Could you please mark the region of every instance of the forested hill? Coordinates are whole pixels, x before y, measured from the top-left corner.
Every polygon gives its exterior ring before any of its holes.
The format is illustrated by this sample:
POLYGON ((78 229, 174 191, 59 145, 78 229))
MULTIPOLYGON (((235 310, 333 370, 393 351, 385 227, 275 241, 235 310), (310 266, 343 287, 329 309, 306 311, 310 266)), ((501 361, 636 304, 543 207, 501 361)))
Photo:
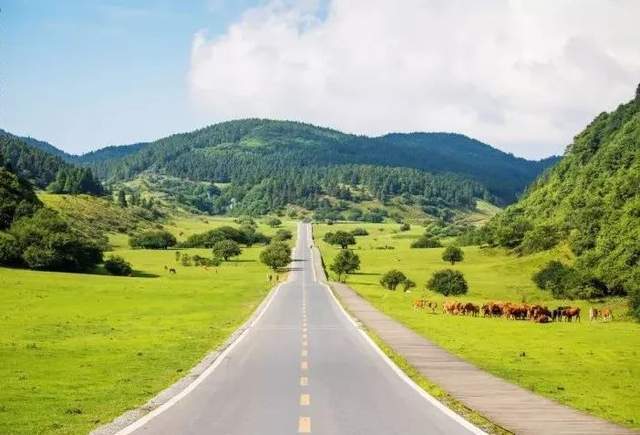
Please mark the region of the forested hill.
POLYGON ((577 258, 575 266, 577 275, 572 275, 577 281, 567 286, 579 289, 581 296, 624 293, 640 286, 640 85, 634 100, 620 106, 613 112, 599 114, 584 131, 577 135, 560 162, 528 190, 523 199, 495 218, 489 225, 496 243, 529 251, 548 248, 560 240, 566 239, 577 258))
POLYGON ((555 159, 538 162, 521 159, 459 134, 435 133, 392 134, 375 138, 345 134, 337 131, 296 122, 255 119, 247 119, 221 123, 188 133, 174 135, 140 147, 136 152, 117 159, 93 159, 92 165, 101 177, 108 179, 128 179, 144 171, 158 172, 177 177, 216 182, 257 183, 268 177, 287 172, 344 165, 409 168, 447 176, 453 175, 476 181, 493 196, 494 200, 502 204, 510 203, 548 166, 555 163, 555 159))

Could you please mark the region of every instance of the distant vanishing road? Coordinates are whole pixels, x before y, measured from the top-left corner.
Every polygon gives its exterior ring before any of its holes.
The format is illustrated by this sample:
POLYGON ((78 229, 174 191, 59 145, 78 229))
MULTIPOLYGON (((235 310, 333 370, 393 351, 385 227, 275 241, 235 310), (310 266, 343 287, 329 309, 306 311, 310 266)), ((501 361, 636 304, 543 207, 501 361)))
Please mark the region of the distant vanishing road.
POLYGON ((186 434, 218 435, 231 434, 243 435, 264 434, 281 435, 303 433, 364 435, 461 434, 478 433, 478 430, 443 407, 428 399, 400 376, 368 341, 341 309, 327 288, 316 280, 313 272, 310 228, 309 224, 300 224, 293 271, 288 282, 280 286, 261 317, 229 351, 215 368, 188 394, 151 418, 146 417, 120 433, 181 435, 186 434))

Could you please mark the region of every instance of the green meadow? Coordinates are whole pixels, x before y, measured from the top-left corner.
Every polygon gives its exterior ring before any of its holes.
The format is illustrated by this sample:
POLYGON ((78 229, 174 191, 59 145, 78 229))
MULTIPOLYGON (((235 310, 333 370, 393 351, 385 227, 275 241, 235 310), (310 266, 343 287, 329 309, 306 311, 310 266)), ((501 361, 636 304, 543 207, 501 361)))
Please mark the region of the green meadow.
POLYGON ((400 232, 398 224, 359 224, 314 225, 314 237, 318 242, 326 265, 330 264, 338 249, 321 241, 327 231, 350 230, 356 227, 365 227, 370 235, 356 238, 355 252, 361 257, 361 271, 347 277, 347 283, 379 309, 426 337, 459 356, 492 373, 540 394, 579 409, 627 426, 640 428, 640 325, 626 316, 626 301, 621 298, 594 302, 553 300, 549 294, 536 288, 531 279, 532 273, 549 259, 567 257, 569 252, 561 247, 549 252, 519 257, 500 249, 463 248, 465 255, 464 261, 453 266, 441 260, 442 248, 426 249, 409 249, 410 243, 422 233, 423 229, 417 225, 407 232, 400 232), (532 322, 441 315, 442 296, 425 290, 425 284, 434 271, 451 267, 463 272, 470 288, 469 294, 455 299, 479 303, 490 300, 542 303, 552 308, 559 305, 581 306, 583 313, 581 323, 536 324, 532 322), (410 293, 384 290, 379 283, 380 275, 393 268, 400 270, 418 284, 410 293), (614 322, 589 322, 588 311, 589 306, 610 307, 614 313, 614 322), (438 301, 439 308, 436 314, 413 310, 411 302, 420 297, 438 301))
MULTIPOLYGON (((40 433, 71 434, 84 433, 143 403, 188 372, 205 354, 218 346, 247 319, 270 289, 267 268, 257 261, 261 246, 244 248, 241 256, 216 268, 184 267, 175 260, 175 251, 128 250, 126 236, 120 234, 109 237, 116 253, 132 263, 135 270, 135 277, 115 277, 103 274, 75 274, 0 268, 0 331, 0 376, 3 380, 0 396, 0 434, 33 434, 40 433), (169 276, 164 266, 175 268, 177 273, 169 276)), ((230 219, 213 219, 183 216, 165 227, 183 239, 193 233, 232 223, 230 219)), ((182 251, 211 257, 211 251, 203 249, 190 249, 182 251)), ((261 225, 260 230, 268 234, 275 230, 261 225)), ((288 222, 285 227, 294 230, 294 224, 288 222)))

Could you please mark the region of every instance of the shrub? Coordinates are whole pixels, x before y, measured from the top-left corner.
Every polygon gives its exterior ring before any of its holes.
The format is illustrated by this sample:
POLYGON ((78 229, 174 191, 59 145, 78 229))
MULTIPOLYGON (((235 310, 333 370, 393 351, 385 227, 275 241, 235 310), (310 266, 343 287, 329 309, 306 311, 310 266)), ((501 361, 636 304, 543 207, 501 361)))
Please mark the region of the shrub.
POLYGON ((403 232, 409 231, 411 228, 410 224, 406 223, 403 223, 400 227, 400 231, 403 232))
POLYGON ((186 267, 192 266, 192 259, 190 255, 186 253, 183 253, 181 257, 181 264, 186 267))
POLYGON ((169 232, 162 230, 153 230, 149 231, 146 231, 130 237, 129 243, 132 248, 153 249, 166 249, 169 247, 176 245, 176 238, 169 232))
POLYGON ((279 227, 282 223, 282 221, 278 218, 274 218, 276 217, 272 218, 271 218, 266 221, 267 225, 271 226, 273 228, 279 227))
POLYGON ((293 237, 292 231, 284 229, 279 229, 274 236, 273 239, 279 241, 291 240, 293 237))
POLYGON ((559 298, 570 297, 571 290, 577 283, 577 275, 574 269, 558 261, 554 260, 549 262, 539 270, 533 274, 532 279, 535 284, 541 289, 550 291, 555 298, 559 298))
POLYGON ((426 235, 422 236, 411 243, 410 247, 415 249, 432 248, 437 248, 442 246, 438 239, 426 235))
POLYGON ((351 231, 351 234, 356 237, 361 236, 366 236, 369 234, 367 230, 364 228, 358 227, 360 228, 356 228, 351 231))
POLYGON ((385 288, 391 290, 396 290, 397 286, 403 283, 407 278, 401 271, 393 269, 389 271, 384 274, 379 283, 385 288))
POLYGON ((402 285, 404 292, 406 292, 410 290, 411 288, 415 288, 416 287, 416 283, 408 278, 404 280, 401 285, 402 285))
POLYGON ((41 208, 32 216, 19 219, 11 226, 11 234, 16 240, 18 249, 21 253, 22 261, 29 267, 33 269, 65 271, 87 271, 93 269, 97 264, 102 262, 102 249, 93 241, 73 231, 66 222, 55 211, 45 208, 41 208))
POLYGON ((119 256, 110 256, 105 260, 104 265, 105 268, 110 274, 118 276, 128 276, 132 274, 133 270, 131 264, 123 258, 119 256))
POLYGON ((631 315, 635 317, 636 319, 640 320, 640 276, 638 276, 639 279, 635 281, 635 282, 631 287, 630 285, 628 291, 629 297, 629 307, 631 315))
POLYGON ((461 248, 454 246, 448 246, 444 251, 442 255, 443 260, 451 263, 452 265, 463 260, 464 254, 461 248))
POLYGON ((360 268, 360 257, 350 250, 346 249, 342 249, 339 254, 335 257, 330 269, 331 270, 338 275, 339 281, 342 281, 342 277, 346 274, 354 272, 360 268))
POLYGON ((441 270, 434 273, 428 282, 426 287, 430 290, 440 293, 446 296, 453 295, 458 295, 467 293, 468 289, 468 285, 462 273, 458 271, 449 269, 441 270))
POLYGON ((285 267, 291 262, 291 249, 289 245, 283 242, 274 241, 261 252, 259 257, 261 262, 269 267, 273 270, 276 271, 285 267))
POLYGON ((224 259, 226 262, 230 257, 235 257, 241 254, 241 250, 239 244, 232 240, 223 240, 216 243, 213 248, 213 252, 214 256, 224 259))
POLYGON ((20 251, 18 248, 16 239, 11 235, 6 233, 0 232, 0 265, 11 266, 19 264, 21 260, 20 251))

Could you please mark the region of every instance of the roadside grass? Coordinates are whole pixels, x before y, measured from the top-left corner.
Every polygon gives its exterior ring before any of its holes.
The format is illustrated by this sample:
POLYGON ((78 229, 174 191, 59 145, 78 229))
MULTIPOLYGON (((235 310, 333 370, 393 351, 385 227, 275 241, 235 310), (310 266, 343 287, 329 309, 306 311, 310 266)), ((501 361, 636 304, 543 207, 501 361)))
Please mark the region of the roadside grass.
MULTIPOLYGON (((119 277, 97 274, 75 274, 0 268, 0 329, 3 333, 0 337, 0 434, 31 434, 40 433, 69 434, 84 433, 143 403, 187 373, 207 352, 217 347, 246 320, 267 293, 271 285, 267 282, 268 270, 257 259, 262 246, 246 248, 237 260, 224 263, 218 268, 185 267, 175 261, 175 250, 157 251, 126 249, 127 237, 113 234, 111 240, 117 248, 114 252, 132 263, 136 272, 134 277, 119 277), (170 276, 163 266, 174 267, 178 273, 170 276)), ((183 218, 178 223, 195 232, 230 223, 230 219, 216 219, 208 224, 183 218)), ((190 249, 181 251, 211 257, 211 251, 204 249, 190 249)), ((267 235, 275 231, 265 228, 267 235)))
POLYGON ((361 272, 348 277, 347 283, 376 307, 432 341, 488 371, 538 393, 579 409, 630 427, 640 428, 640 325, 626 316, 626 300, 619 298, 598 302, 553 300, 550 295, 536 288, 529 278, 536 269, 550 259, 569 255, 562 247, 552 251, 524 257, 513 256, 502 250, 473 247, 464 248, 465 260, 453 266, 441 260, 442 249, 410 249, 411 238, 407 234, 417 237, 423 230, 415 225, 409 232, 400 233, 398 224, 357 224, 317 225, 314 234, 328 266, 339 249, 321 242, 324 232, 365 227, 370 235, 357 238, 356 253, 361 257, 361 272), (582 307, 583 318, 581 323, 556 323, 543 325, 530 322, 443 315, 440 309, 435 313, 413 311, 412 301, 420 297, 437 300, 440 308, 445 297, 424 290, 424 285, 433 272, 445 268, 462 270, 470 286, 469 294, 455 299, 479 303, 490 300, 542 303, 552 307, 566 304, 582 307), (410 293, 384 290, 378 282, 382 274, 392 268, 401 270, 417 283, 418 287, 410 293), (588 322, 588 309, 591 305, 613 307, 614 322, 588 322))

